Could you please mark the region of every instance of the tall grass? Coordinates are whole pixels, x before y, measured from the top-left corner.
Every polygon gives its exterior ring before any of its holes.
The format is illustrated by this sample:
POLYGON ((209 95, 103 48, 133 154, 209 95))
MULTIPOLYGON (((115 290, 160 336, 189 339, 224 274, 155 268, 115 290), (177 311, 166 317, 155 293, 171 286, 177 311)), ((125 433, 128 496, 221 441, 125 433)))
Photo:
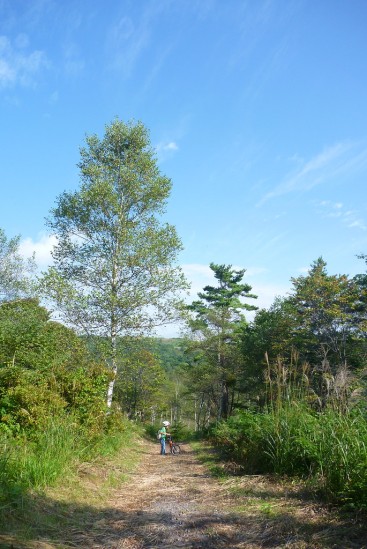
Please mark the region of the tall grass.
POLYGON ((114 454, 130 436, 131 426, 126 422, 116 419, 116 424, 105 431, 92 435, 69 417, 56 417, 48 422, 47 427, 41 432, 20 436, 13 438, 3 435, 0 439, 0 520, 2 510, 22 505, 23 496, 31 490, 41 490, 56 483, 60 478, 72 476, 78 463, 94 459, 98 456, 106 456, 114 454))
POLYGON ((225 449, 227 455, 242 465, 248 473, 274 473, 282 475, 301 476, 310 480, 331 500, 363 506, 367 506, 367 420, 364 414, 359 411, 342 414, 334 410, 315 413, 302 402, 285 405, 262 413, 242 412, 223 423, 218 425, 214 432, 215 440, 220 447, 225 449))
POLYGON ((66 419, 56 418, 49 422, 45 430, 41 432, 33 433, 32 437, 24 435, 13 438, 3 436, 0 440, 0 506, 18 505, 25 493, 30 489, 37 490, 41 489, 48 485, 52 485, 60 476, 68 473, 84 451, 85 445, 85 438, 73 422, 66 419))

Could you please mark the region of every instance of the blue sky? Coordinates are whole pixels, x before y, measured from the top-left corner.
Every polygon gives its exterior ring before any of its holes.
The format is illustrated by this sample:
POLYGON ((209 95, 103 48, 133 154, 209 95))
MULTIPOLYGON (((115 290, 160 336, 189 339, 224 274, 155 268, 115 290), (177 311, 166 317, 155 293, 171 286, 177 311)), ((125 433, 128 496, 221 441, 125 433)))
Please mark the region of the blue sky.
POLYGON ((0 0, 0 225, 9 237, 21 234, 24 254, 34 248, 40 264, 45 264, 52 240, 46 235, 45 218, 61 192, 79 187, 77 164, 86 133, 103 135, 104 127, 117 116, 124 120, 139 119, 149 128, 162 172, 174 181, 166 219, 175 224, 185 247, 179 259, 195 291, 209 282, 209 263, 213 261, 247 269, 246 281, 252 285, 261 306, 269 306, 275 295, 285 295, 290 287, 290 278, 305 272, 313 260, 322 255, 327 262, 330 274, 345 273, 351 275, 365 271, 365 264, 355 256, 367 252, 367 2, 363 0, 120 0, 0 0))

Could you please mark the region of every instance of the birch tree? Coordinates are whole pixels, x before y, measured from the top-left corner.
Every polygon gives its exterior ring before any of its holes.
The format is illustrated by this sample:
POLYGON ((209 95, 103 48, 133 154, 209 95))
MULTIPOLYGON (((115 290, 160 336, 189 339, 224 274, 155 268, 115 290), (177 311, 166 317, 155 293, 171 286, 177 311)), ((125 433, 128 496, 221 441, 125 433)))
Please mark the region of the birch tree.
POLYGON ((36 269, 35 264, 34 256, 26 260, 19 252, 20 243, 20 236, 18 236, 8 239, 4 231, 0 228, 0 302, 29 297, 35 294, 35 287, 32 278, 36 269))
POLYGON ((78 191, 61 193, 47 223, 58 240, 53 252, 54 264, 44 276, 43 283, 48 297, 52 299, 66 322, 78 328, 82 333, 96 335, 108 343, 106 358, 115 376, 108 387, 107 406, 111 406, 115 378, 117 373, 117 338, 122 335, 146 332, 176 319, 176 308, 180 301, 179 294, 186 286, 185 278, 176 263, 182 245, 173 225, 161 221, 171 189, 171 180, 160 173, 148 131, 142 123, 125 123, 116 118, 111 124, 106 126, 102 139, 95 135, 87 136, 85 146, 80 149, 81 160, 79 164, 81 183, 78 191))

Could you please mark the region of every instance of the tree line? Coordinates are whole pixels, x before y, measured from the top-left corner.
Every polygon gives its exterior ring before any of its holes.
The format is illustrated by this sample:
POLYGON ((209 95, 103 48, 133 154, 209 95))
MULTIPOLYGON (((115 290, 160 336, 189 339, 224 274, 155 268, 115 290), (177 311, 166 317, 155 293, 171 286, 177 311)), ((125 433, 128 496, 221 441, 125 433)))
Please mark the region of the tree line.
POLYGON ((253 321, 247 322, 242 310, 257 309, 252 303, 256 303, 250 287, 241 281, 245 271, 235 271, 230 266, 210 264, 217 281, 218 287, 208 286, 188 308, 190 312, 188 346, 190 366, 187 370, 187 375, 196 388, 196 399, 200 412, 200 428, 207 426, 215 419, 226 419, 236 410, 248 407, 262 408, 277 399, 279 390, 283 392, 290 383, 306 392, 308 401, 315 410, 322 410, 329 406, 341 410, 346 409, 352 401, 365 402, 366 392, 365 376, 366 360, 367 281, 365 273, 350 278, 346 275, 328 275, 326 262, 319 257, 310 267, 307 274, 292 279, 292 287, 288 297, 278 297, 269 309, 257 310, 253 321), (240 298, 251 298, 251 303, 245 302, 240 298))

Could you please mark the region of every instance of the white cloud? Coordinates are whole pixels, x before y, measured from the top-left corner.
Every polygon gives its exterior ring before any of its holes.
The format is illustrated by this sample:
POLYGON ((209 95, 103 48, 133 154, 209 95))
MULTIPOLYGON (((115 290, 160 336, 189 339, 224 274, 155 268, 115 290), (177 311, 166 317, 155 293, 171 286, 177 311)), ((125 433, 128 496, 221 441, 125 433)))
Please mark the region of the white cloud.
POLYGON ((215 280, 213 272, 208 265, 196 264, 186 264, 181 267, 187 279, 191 284, 190 293, 190 300, 196 297, 198 292, 202 291, 202 290, 206 285, 213 284, 215 280))
POLYGON ((347 142, 341 142, 327 148, 306 162, 301 164, 298 170, 289 175, 271 191, 264 196, 258 205, 272 198, 293 192, 301 192, 310 190, 314 187, 338 176, 358 169, 367 165, 367 148, 363 145, 357 143, 347 142))
POLYGON ((362 219, 356 219, 352 221, 347 225, 350 228, 357 228, 365 231, 367 228, 366 224, 365 223, 362 219))
POLYGON ((59 94, 58 91, 54 91, 50 96, 49 98, 49 102, 50 104, 54 104, 58 102, 59 98, 59 94))
POLYGON ((155 148, 157 155, 159 161, 162 162, 173 155, 173 154, 177 152, 179 148, 176 142, 174 141, 165 141, 157 144, 155 148))
POLYGON ((0 87, 8 87, 17 84, 25 86, 33 85, 35 81, 35 77, 43 68, 48 66, 47 57, 43 51, 37 50, 27 53, 26 49, 28 45, 28 37, 23 34, 16 38, 13 45, 6 36, 0 36, 0 87))
POLYGON ((67 76, 74 77, 79 75, 85 69, 85 63, 80 53, 78 47, 75 43, 69 42, 64 46, 63 54, 64 56, 64 69, 67 76))
MULTIPOLYGON (((170 2, 153 2, 146 2, 138 11, 134 18, 126 16, 126 9, 121 7, 121 15, 116 21, 108 30, 106 41, 106 52, 109 67, 119 72, 119 75, 129 78, 133 72, 136 65, 143 54, 152 43, 152 38, 155 22, 159 20, 164 12, 170 7, 170 2)), ((159 70, 160 61, 159 60, 157 70, 159 70)), ((166 44, 168 50, 170 46, 166 44)))
POLYGON ((309 266, 305 267, 301 267, 297 269, 297 273, 298 272, 302 274, 307 274, 309 272, 310 268, 309 266))
POLYGON ((176 143, 175 142, 171 142, 167 144, 166 144, 164 148, 166 150, 178 150, 178 147, 176 143))
POLYGON ((326 217, 336 218, 337 217, 342 217, 343 213, 343 204, 339 202, 336 203, 329 200, 323 200, 317 204, 317 206, 321 211, 323 216, 326 217))
POLYGON ((3 59, 0 59, 0 85, 4 85, 3 86, 11 84, 15 81, 16 77, 16 73, 14 69, 3 59))
POLYGON ((121 72, 125 77, 129 77, 141 53, 148 45, 150 38, 150 32, 147 23, 144 19, 136 26, 130 17, 123 16, 114 25, 110 30, 107 41, 107 53, 110 60, 110 64, 112 68, 121 72))
MULTIPOLYGON (((251 304, 253 304, 260 308, 264 308, 267 309, 273 304, 276 297, 286 297, 290 290, 291 284, 287 286, 282 285, 268 284, 257 284, 255 281, 252 286, 252 292, 259 297, 255 300, 251 300, 251 304)), ((252 319, 255 313, 248 313, 245 318, 252 319)))
POLYGON ((169 142, 164 142, 158 143, 158 145, 156 147, 157 152, 164 151, 177 151, 178 149, 178 145, 173 141, 169 142))
POLYGON ((48 267, 52 262, 51 251, 56 244, 57 240, 55 236, 45 234, 41 233, 35 241, 29 237, 21 240, 19 248, 20 254, 27 258, 30 257, 35 253, 35 258, 38 268, 42 270, 48 267))

